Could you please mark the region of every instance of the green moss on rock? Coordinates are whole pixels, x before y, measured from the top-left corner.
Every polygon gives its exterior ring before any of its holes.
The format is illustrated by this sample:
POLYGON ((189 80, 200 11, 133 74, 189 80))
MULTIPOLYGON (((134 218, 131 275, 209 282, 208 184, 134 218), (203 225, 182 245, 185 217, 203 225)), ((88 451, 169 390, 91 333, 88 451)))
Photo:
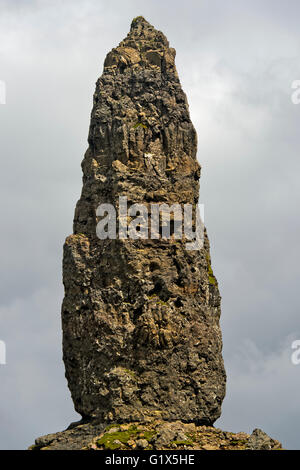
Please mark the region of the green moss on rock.
POLYGON ((144 431, 142 437, 143 438, 147 440, 147 441, 151 441, 151 440, 156 434, 156 432, 154 431, 144 431))

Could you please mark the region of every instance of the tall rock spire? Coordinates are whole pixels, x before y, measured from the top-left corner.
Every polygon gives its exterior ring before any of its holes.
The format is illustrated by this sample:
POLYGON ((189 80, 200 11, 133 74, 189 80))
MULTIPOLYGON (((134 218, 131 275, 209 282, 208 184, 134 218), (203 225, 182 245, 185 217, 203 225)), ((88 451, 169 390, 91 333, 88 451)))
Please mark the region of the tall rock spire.
MULTIPOLYGON (((63 273, 65 296, 62 307, 63 353, 68 383, 76 409, 83 417, 96 418, 104 422, 143 421, 153 417, 168 421, 177 420, 211 425, 220 415, 226 380, 222 356, 222 342, 219 324, 220 310, 220 298, 217 281, 211 269, 208 238, 205 230, 203 247, 199 250, 188 250, 184 239, 154 237, 99 239, 95 230, 100 219, 97 215, 98 205, 110 203, 119 210, 120 197, 127 198, 128 209, 137 202, 148 208, 162 204, 198 205, 200 168, 196 159, 197 145, 196 132, 190 119, 187 100, 180 83, 175 65, 175 50, 171 48, 165 36, 142 17, 133 19, 129 35, 107 55, 102 76, 97 80, 88 139, 89 146, 82 163, 83 175, 83 190, 75 210, 74 234, 67 238, 64 248, 63 273)), ((132 218, 127 213, 124 218, 128 224, 132 218)))

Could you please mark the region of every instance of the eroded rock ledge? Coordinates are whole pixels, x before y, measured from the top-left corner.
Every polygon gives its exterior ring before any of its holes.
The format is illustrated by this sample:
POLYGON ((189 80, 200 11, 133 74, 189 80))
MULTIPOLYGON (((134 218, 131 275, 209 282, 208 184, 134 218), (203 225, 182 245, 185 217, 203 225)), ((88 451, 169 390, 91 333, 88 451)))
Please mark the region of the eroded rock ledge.
POLYGON ((98 205, 109 203, 118 209, 120 197, 127 197, 128 206, 138 203, 149 207, 159 204, 189 204, 195 209, 199 200, 200 165, 197 161, 197 135, 190 118, 187 98, 181 87, 175 64, 175 50, 169 47, 168 39, 140 16, 133 20, 128 36, 107 55, 102 76, 97 80, 88 139, 89 146, 82 163, 83 175, 82 193, 75 210, 73 234, 68 237, 64 247, 63 276, 65 295, 62 307, 63 355, 68 383, 76 411, 85 419, 64 431, 37 438, 31 450, 182 450, 281 450, 281 444, 257 428, 252 434, 225 432, 212 426, 219 417, 225 393, 226 376, 222 355, 222 339, 220 326, 221 300, 217 280, 212 270, 208 235, 205 228, 203 246, 200 250, 188 251, 184 240, 172 238, 99 239, 96 235, 98 205))
POLYGON ((183 423, 179 421, 171 422, 165 422, 158 419, 147 423, 110 424, 107 426, 95 423, 80 424, 65 431, 40 437, 35 441, 35 445, 31 446, 28 450, 148 450, 283 450, 280 442, 271 438, 260 429, 255 429, 252 434, 227 432, 211 426, 197 426, 193 423, 183 423))

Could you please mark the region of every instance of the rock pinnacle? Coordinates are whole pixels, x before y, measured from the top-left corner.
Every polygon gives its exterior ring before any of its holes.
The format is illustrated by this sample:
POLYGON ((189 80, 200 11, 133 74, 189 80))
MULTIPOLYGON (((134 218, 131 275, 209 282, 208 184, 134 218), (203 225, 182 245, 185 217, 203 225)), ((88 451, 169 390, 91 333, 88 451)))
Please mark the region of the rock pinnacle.
POLYGON ((75 210, 74 233, 67 238, 64 248, 63 273, 65 296, 62 307, 63 355, 68 383, 76 410, 85 418, 96 419, 102 422, 139 422, 156 418, 166 421, 179 420, 184 422, 210 425, 220 416, 226 380, 222 356, 222 342, 219 321, 221 311, 218 284, 212 270, 208 237, 204 230, 204 244, 200 250, 189 251, 184 240, 172 236, 168 238, 133 238, 99 239, 96 232, 99 221, 97 210, 100 204, 111 204, 118 210, 121 197, 126 199, 128 208, 137 203, 148 208, 162 204, 196 207, 199 197, 200 167, 196 159, 197 135, 190 118, 186 96, 182 89, 175 66, 175 50, 169 47, 168 40, 142 17, 137 17, 132 22, 130 31, 126 38, 106 56, 102 77, 97 80, 88 139, 89 146, 82 163, 83 175, 83 189, 75 210))
POLYGON ((76 410, 82 415, 82 421, 71 424, 67 430, 37 438, 30 450, 122 450, 121 455, 127 450, 215 450, 278 450, 283 446, 259 429, 255 429, 252 434, 226 432, 211 426, 220 415, 225 391, 226 378, 222 356, 222 341, 219 321, 221 310, 218 283, 211 266, 210 249, 206 230, 201 230, 201 244, 187 248, 185 236, 176 237, 182 206, 196 208, 199 197, 200 166, 196 160, 197 144, 196 132, 191 121, 186 97, 180 84, 175 65, 175 50, 171 48, 165 36, 142 17, 133 20, 129 34, 105 59, 103 73, 96 83, 88 140, 89 145, 82 163, 83 177, 82 193, 75 210, 73 233, 65 240, 63 262, 63 278, 65 293, 62 307, 63 355, 68 383, 76 410), (157 228, 153 232, 153 220, 148 211, 157 208, 162 211, 157 228), (106 224, 111 229, 99 237, 99 228, 105 219, 101 206, 109 213, 106 224), (136 225, 135 215, 146 212, 136 225), (165 213, 173 224, 166 224, 165 213), (126 200, 126 212, 122 203, 126 200))

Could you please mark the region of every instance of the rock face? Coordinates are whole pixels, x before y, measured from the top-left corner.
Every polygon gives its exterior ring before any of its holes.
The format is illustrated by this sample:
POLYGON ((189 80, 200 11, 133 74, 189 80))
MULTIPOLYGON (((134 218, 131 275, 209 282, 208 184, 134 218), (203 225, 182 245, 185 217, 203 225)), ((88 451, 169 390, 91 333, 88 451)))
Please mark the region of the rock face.
POLYGON ((196 160, 197 142, 196 132, 190 119, 186 97, 181 87, 175 66, 175 50, 169 47, 166 37, 143 18, 139 17, 133 20, 129 34, 120 44, 107 55, 102 76, 97 81, 88 140, 89 146, 82 163, 83 175, 83 189, 75 211, 74 234, 68 237, 64 245, 63 276, 65 295, 62 308, 63 352, 67 380, 76 409, 82 416, 107 423, 141 422, 149 419, 178 420, 199 425, 211 425, 220 415, 226 379, 221 351, 222 343, 219 324, 220 312, 220 298, 217 281, 210 265, 209 241, 205 230, 203 249, 188 251, 184 239, 130 239, 100 240, 96 234, 97 219, 96 210, 100 203, 110 203, 118 207, 120 196, 127 197, 128 208, 134 203, 151 204, 190 204, 194 207, 198 203, 200 167, 196 160))
POLYGON ((85 423, 68 430, 59 433, 46 435, 36 439, 35 443, 29 450, 121 450, 125 453, 131 450, 229 450, 281 450, 282 446, 278 441, 271 438, 261 430, 255 429, 252 434, 226 432, 213 427, 203 426, 197 426, 193 423, 183 423, 179 421, 171 423, 159 420, 155 420, 150 423, 140 423, 112 424, 107 427, 90 423, 85 423))

